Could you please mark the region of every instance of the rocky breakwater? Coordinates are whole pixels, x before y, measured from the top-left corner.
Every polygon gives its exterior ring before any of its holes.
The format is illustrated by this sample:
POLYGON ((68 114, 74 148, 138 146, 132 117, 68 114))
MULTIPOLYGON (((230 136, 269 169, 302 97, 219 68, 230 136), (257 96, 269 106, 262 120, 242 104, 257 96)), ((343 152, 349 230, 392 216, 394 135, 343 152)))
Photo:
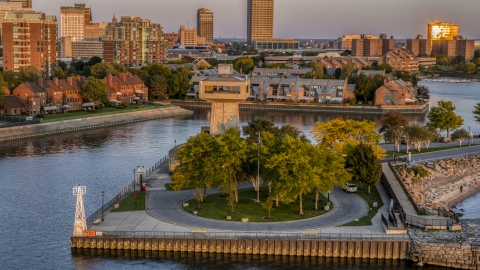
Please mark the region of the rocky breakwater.
POLYGON ((1 129, 2 135, 0 141, 4 141, 34 137, 44 136, 77 131, 100 128, 143 121, 179 116, 184 116, 193 114, 193 112, 177 106, 171 106, 163 108, 143 110, 96 116, 44 123, 30 125, 10 127, 1 129))
POLYGON ((479 220, 461 220, 460 222, 463 228, 462 231, 452 232, 454 231, 425 231, 421 229, 416 229, 412 227, 409 230, 409 234, 412 240, 410 259, 418 265, 433 265, 445 267, 464 269, 478 269, 480 262, 480 225, 479 220))
POLYGON ((475 188, 475 180, 478 184, 480 180, 480 154, 470 156, 441 160, 425 163, 418 163, 414 166, 401 165, 393 167, 413 200, 420 210, 420 214, 429 214, 449 216, 450 209, 462 201, 480 191, 480 187, 475 188))

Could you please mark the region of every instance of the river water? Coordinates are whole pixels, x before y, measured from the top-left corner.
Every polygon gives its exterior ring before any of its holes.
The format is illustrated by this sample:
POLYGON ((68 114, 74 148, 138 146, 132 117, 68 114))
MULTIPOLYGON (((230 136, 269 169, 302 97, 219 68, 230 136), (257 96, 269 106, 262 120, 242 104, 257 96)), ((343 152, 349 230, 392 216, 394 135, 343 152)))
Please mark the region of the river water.
MULTIPOLYGON (((133 178, 133 169, 138 165, 150 166, 166 154, 176 143, 180 143, 199 132, 201 126, 208 125, 209 111, 200 109, 192 116, 164 119, 90 131, 4 143, 0 143, 0 221, 0 269, 149 269, 153 268, 170 269, 304 269, 311 268, 334 269, 413 269, 406 262, 366 260, 341 260, 275 257, 237 256, 203 257, 199 258, 180 253, 165 253, 146 259, 144 254, 72 254, 69 247, 69 238, 72 233, 76 198, 72 194, 72 187, 80 184, 88 187, 84 199, 87 216, 101 206, 101 192, 105 190, 105 199, 110 198, 133 178)), ((431 100, 450 99, 456 103, 458 112, 465 118, 465 126, 480 128, 471 115, 473 105, 480 101, 480 83, 463 84, 425 83, 430 87, 432 94, 431 100)), ((290 123, 308 134, 316 121, 327 121, 337 115, 279 113, 269 112, 259 115, 242 111, 242 125, 258 116, 274 121, 278 125, 290 123)), ((409 121, 425 123, 425 116, 409 116, 409 121)), ((365 116, 365 118, 378 122, 381 117, 365 116)), ((348 117, 360 119, 364 117, 357 115, 348 117)))

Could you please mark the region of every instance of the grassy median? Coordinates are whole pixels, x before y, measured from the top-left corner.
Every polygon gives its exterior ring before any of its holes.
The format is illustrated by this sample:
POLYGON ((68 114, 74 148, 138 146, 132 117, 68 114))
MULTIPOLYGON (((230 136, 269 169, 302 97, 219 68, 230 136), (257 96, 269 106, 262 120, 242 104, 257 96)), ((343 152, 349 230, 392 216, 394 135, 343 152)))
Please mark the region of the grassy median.
POLYGON ((136 191, 136 198, 134 199, 132 194, 119 203, 120 207, 116 209, 113 209, 112 212, 122 212, 131 211, 146 210, 145 205, 145 192, 140 191, 136 191))
POLYGON ((44 122, 51 122, 58 121, 75 119, 84 118, 95 116, 100 116, 114 114, 118 114, 127 112, 147 110, 163 108, 168 107, 174 105, 168 105, 152 104, 154 105, 147 104, 135 105, 137 104, 132 104, 124 108, 110 107, 106 107, 102 109, 98 110, 80 111, 73 111, 66 113, 62 113, 48 114, 44 115, 41 121, 44 122))
MULTIPOLYGON (((413 155, 417 154, 421 154, 440 151, 460 148, 459 144, 457 143, 449 143, 451 144, 447 144, 447 146, 439 147, 433 147, 428 149, 424 148, 423 147, 419 153, 414 147, 410 148, 409 152, 413 155)), ((385 155, 385 158, 393 158, 393 154, 395 154, 395 157, 403 156, 407 156, 408 154, 405 149, 405 145, 402 145, 401 150, 400 152, 394 151, 387 151, 385 155)), ((468 142, 464 142, 461 148, 469 147, 468 146, 468 142)), ((476 146, 479 144, 471 144, 471 146, 476 146)))
MULTIPOLYGON (((319 196, 318 210, 314 210, 314 201, 315 195, 312 193, 303 196, 303 209, 304 215, 299 215, 299 203, 298 199, 294 202, 286 204, 280 201, 280 208, 274 208, 271 212, 271 219, 268 219, 268 212, 261 204, 256 202, 257 194, 253 188, 238 190, 239 201, 234 208, 234 213, 230 213, 232 218, 231 221, 241 221, 242 218, 248 218, 250 222, 278 222, 298 220, 319 216, 329 212, 324 210, 327 200, 323 195, 319 196)), ((200 210, 196 201, 194 199, 188 200, 189 206, 183 208, 186 212, 191 213, 196 210, 199 216, 207 218, 226 221, 227 211, 227 198, 224 194, 218 193, 213 194, 208 194, 204 201, 200 205, 200 210)), ((260 202, 267 200, 269 192, 267 186, 261 186, 260 202)), ((330 210, 333 209, 333 204, 330 202, 330 210)))
MULTIPOLYGON (((367 202, 369 209, 368 214, 363 217, 358 220, 360 221, 353 221, 341 226, 367 226, 372 225, 371 219, 378 213, 378 209, 383 206, 383 202, 381 197, 375 185, 371 185, 371 194, 368 194, 368 185, 363 184, 363 190, 360 189, 360 184, 356 182, 358 190, 357 194, 363 198, 367 202), (377 207, 375 208, 372 206, 374 202, 377 202, 377 207)), ((353 196, 355 194, 347 194, 353 196)))

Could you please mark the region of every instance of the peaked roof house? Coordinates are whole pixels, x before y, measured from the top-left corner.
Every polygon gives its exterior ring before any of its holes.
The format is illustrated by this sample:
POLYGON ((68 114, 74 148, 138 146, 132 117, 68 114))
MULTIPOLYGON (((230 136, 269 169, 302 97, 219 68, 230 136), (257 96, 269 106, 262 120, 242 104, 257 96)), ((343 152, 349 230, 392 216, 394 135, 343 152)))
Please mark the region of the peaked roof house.
POLYGON ((143 81, 136 75, 129 73, 122 73, 117 76, 113 76, 112 74, 107 75, 102 81, 107 84, 107 89, 109 93, 109 102, 132 103, 138 101, 144 100, 148 100, 148 89, 145 85, 143 81))
POLYGON ((414 88, 410 85, 400 79, 389 81, 385 80, 384 85, 378 88, 375 92, 375 105, 380 106, 394 106, 403 105, 414 104, 416 100, 416 92, 414 88))

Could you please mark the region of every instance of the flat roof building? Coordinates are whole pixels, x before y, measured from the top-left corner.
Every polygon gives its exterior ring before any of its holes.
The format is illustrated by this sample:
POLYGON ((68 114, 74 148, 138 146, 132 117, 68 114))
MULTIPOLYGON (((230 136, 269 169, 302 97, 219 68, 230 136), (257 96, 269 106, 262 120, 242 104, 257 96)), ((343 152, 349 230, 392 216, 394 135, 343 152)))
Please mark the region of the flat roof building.
POLYGON ((247 0, 247 42, 250 46, 253 41, 258 39, 263 40, 269 40, 273 39, 274 27, 274 0, 247 0))
POLYGON ((41 12, 21 12, 17 13, 8 13, 2 24, 2 30, 4 43, 3 50, 3 64, 4 70, 8 70, 17 72, 22 68, 32 67, 47 76, 51 74, 51 70, 57 60, 57 33, 58 29, 56 16, 50 15, 46 15, 41 12))
POLYGON ((90 8, 86 7, 85 4, 75 4, 73 7, 69 6, 64 6, 60 7, 60 37, 72 37, 74 41, 80 41, 84 39, 85 29, 85 25, 91 24, 91 15, 90 8))
POLYGON ((17 3, 21 3, 21 4, 23 8, 30 8, 31 10, 32 6, 32 0, 5 0, 8 2, 17 3))
POLYGON ((1 31, 1 27, 3 19, 6 17, 7 13, 23 12, 32 10, 32 8, 28 7, 24 8, 20 2, 4 2, 0 1, 0 45, 2 44, 1 31))
POLYGON ((454 24, 446 22, 434 22, 432 23, 428 23, 428 27, 427 38, 431 41, 431 45, 433 48, 433 41, 438 40, 453 40, 455 36, 458 36, 459 32, 458 28, 460 27, 456 24, 454 24))
POLYGON ((195 46, 198 44, 197 35, 197 31, 195 28, 187 29, 186 29, 184 25, 180 26, 179 33, 180 45, 190 45, 195 46))
POLYGON ((406 46, 407 50, 411 51, 415 56, 420 56, 420 55, 424 56, 426 55, 430 56, 431 52, 431 41, 423 38, 423 35, 416 35, 418 36, 414 39, 407 39, 407 43, 406 46))

